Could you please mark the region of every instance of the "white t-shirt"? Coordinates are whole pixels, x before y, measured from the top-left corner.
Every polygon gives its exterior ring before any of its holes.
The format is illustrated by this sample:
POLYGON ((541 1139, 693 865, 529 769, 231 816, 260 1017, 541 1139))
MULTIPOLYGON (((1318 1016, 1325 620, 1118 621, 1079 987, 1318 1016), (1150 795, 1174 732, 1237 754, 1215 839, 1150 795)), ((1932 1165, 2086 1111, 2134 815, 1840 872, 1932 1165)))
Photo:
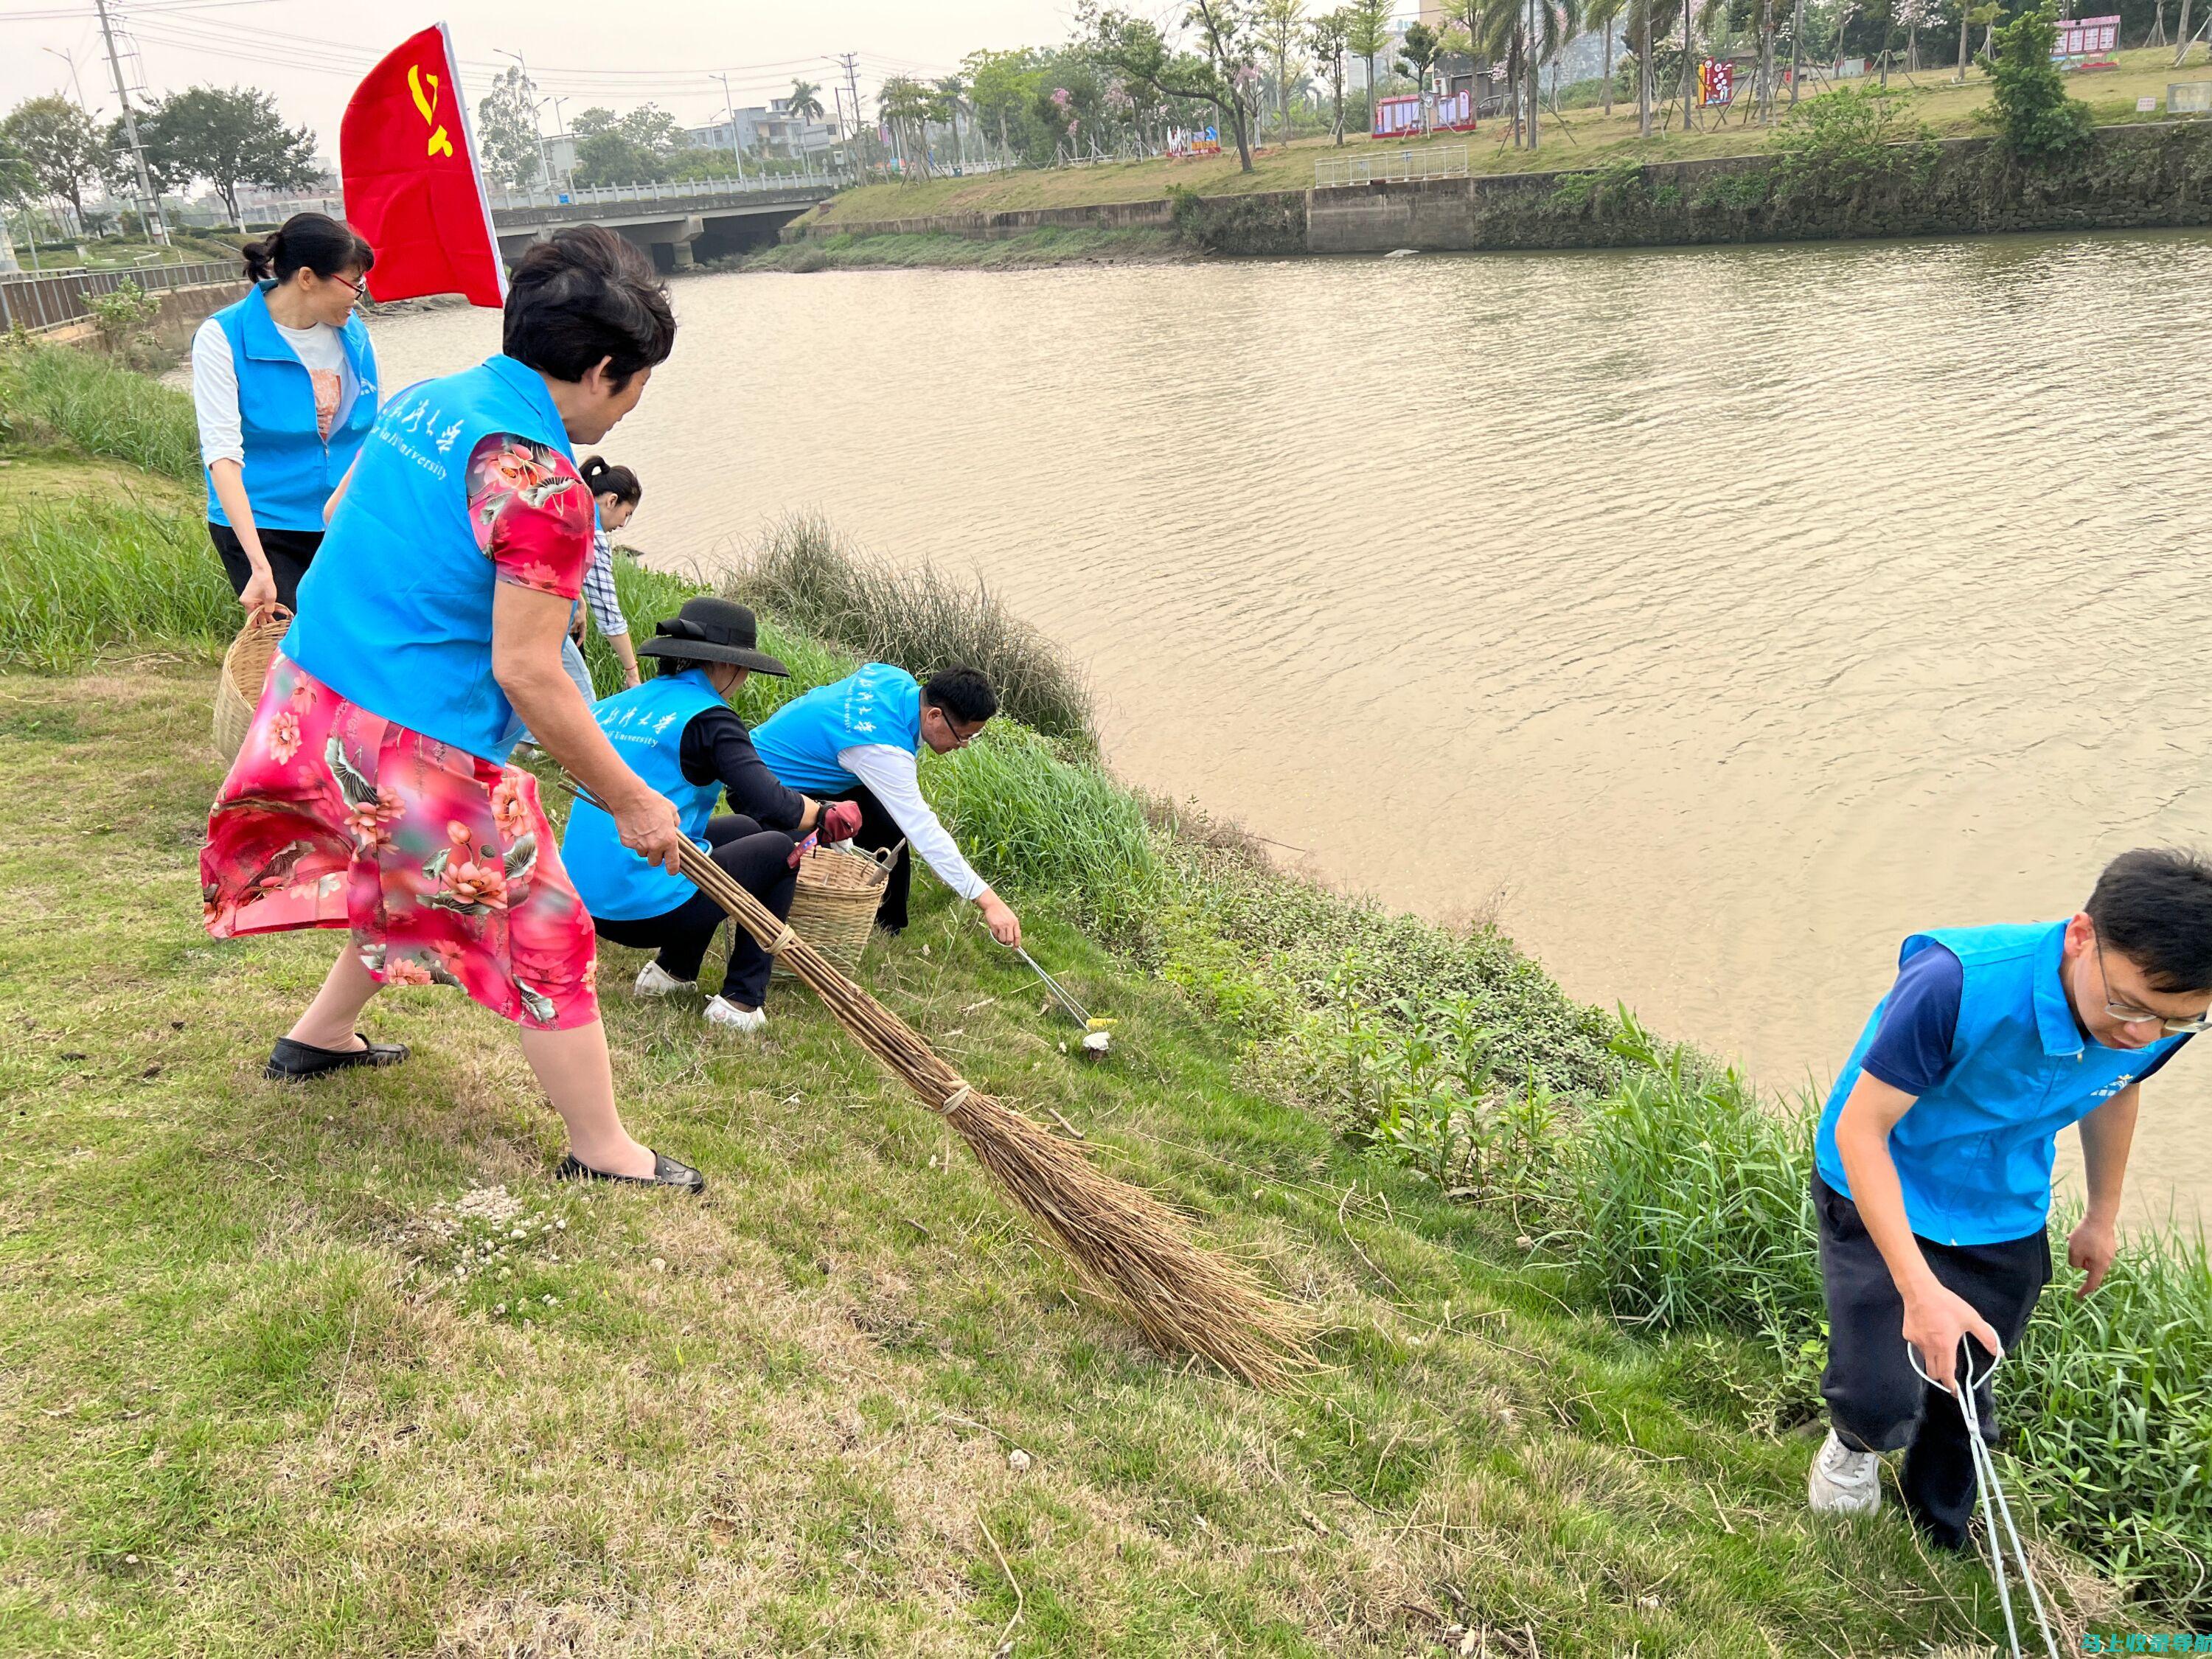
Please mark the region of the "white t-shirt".
MULTIPOLYGON (((225 459, 241 462, 245 460, 236 368, 227 332, 212 316, 198 329, 191 347, 192 388, 204 465, 225 459)), ((319 427, 323 437, 344 422, 359 387, 346 354, 341 331, 324 323, 297 330, 278 323, 276 329, 309 371, 315 386, 319 427)))

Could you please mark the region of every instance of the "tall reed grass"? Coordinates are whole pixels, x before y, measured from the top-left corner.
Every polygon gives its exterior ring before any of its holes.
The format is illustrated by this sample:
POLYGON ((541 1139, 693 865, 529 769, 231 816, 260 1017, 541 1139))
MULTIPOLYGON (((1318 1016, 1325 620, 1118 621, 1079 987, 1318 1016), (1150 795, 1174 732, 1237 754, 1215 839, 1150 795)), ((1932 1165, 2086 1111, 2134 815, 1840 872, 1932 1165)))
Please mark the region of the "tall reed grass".
POLYGON ((20 438, 65 441, 86 453, 119 460, 179 481, 196 482, 201 476, 196 421, 190 397, 134 372, 101 354, 61 346, 33 343, 0 349, 0 421, 20 438))
POLYGON ((243 618, 201 523, 191 516, 127 501, 80 499, 28 505, 0 518, 0 660, 52 672, 82 668, 91 654, 104 647, 167 647, 218 659, 243 618))
POLYGON ((778 523, 750 558, 724 581, 729 595, 775 614, 794 627, 872 660, 892 663, 925 678, 933 670, 959 665, 973 665, 990 676, 1006 716, 1049 737, 1097 750, 1088 684, 1063 652, 1007 611, 1002 600, 979 580, 972 587, 927 566, 907 570, 857 548, 817 514, 798 514, 778 523))

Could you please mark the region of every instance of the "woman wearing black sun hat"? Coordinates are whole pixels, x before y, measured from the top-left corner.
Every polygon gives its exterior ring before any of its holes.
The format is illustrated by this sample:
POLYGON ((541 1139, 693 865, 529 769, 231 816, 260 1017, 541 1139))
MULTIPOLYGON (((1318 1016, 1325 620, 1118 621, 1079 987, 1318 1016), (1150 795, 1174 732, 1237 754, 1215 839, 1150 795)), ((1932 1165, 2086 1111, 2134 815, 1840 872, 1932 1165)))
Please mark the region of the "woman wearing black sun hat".
MULTIPOLYGON (((597 703, 592 710, 603 733, 632 769, 676 805, 684 834, 709 851, 715 862, 781 919, 787 915, 795 890, 795 842, 818 829, 827 840, 847 839, 858 827, 858 806, 823 803, 786 788, 764 767, 727 700, 753 672, 787 678, 786 665, 758 650, 756 619, 749 609, 717 598, 687 600, 678 617, 661 622, 637 654, 659 660, 655 678, 597 703), (726 790, 733 811, 716 817, 713 808, 726 790)), ((694 990, 702 962, 725 913, 690 883, 623 848, 606 813, 580 801, 570 816, 561 855, 602 939, 659 952, 637 976, 637 994, 653 996, 694 990)), ((748 933, 738 932, 721 992, 705 1005, 705 1018, 719 1026, 743 1032, 760 1032, 771 961, 748 933)))

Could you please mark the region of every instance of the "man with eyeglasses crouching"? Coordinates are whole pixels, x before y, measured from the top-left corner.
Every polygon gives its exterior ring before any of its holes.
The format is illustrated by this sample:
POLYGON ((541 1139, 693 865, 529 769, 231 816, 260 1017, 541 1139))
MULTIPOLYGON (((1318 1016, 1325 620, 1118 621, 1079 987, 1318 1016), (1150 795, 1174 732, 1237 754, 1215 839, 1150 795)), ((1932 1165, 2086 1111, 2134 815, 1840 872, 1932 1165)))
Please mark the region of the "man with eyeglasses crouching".
POLYGON ((861 825, 851 838, 857 848, 878 851, 896 847, 875 925, 893 935, 907 926, 912 864, 909 850, 918 852, 947 887, 977 907, 994 939, 1010 948, 1022 942, 1018 917, 969 864, 921 793, 918 774, 919 750, 945 755, 968 746, 998 712, 998 698, 988 678, 976 668, 961 666, 942 669, 923 682, 894 665, 871 662, 844 679, 816 689, 786 704, 751 733, 758 757, 786 787, 859 806, 861 825))
POLYGON ((2191 852, 2141 848, 2118 856, 2103 871, 2084 909, 2065 921, 1930 930, 1904 940, 1895 984, 1873 1013, 1828 1099, 1819 1127, 1812 1188, 1831 1337, 1823 1389, 1832 1423, 1808 1481, 1811 1508, 1824 1513, 1871 1513, 1881 1503, 1879 1453, 1904 1449, 1900 1484, 1907 1512, 1932 1542, 1962 1551, 1977 1493, 1964 1413, 1948 1391, 1966 1362, 1985 1439, 1996 1435, 1990 1370, 2021 1337, 2052 1271, 2046 1228, 2057 1133, 2078 1122, 2087 1192, 2087 1213, 2068 1238, 2068 1261, 2083 1275, 2077 1298, 2097 1290, 2117 1253, 2116 1220, 2142 1082, 2205 1025, 2212 1001, 2212 862, 2191 852))

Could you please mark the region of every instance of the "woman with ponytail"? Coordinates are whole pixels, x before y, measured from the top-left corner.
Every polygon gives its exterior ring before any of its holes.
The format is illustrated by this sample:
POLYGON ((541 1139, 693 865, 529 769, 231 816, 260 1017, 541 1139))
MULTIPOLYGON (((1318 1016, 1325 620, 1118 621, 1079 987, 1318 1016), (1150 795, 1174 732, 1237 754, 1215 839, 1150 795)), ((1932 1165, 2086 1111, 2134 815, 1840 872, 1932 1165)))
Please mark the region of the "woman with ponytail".
POLYGON ((323 539, 325 504, 351 465, 373 423, 378 410, 376 361, 365 326, 352 313, 375 257, 368 244, 341 222, 319 213, 301 213, 241 252, 253 289, 200 325, 192 346, 192 385, 206 483, 210 534, 240 602, 250 613, 276 605, 295 609, 297 585, 323 539))
MULTIPOLYGON (((593 555, 583 582, 582 602, 623 665, 624 689, 634 688, 641 684, 640 669, 613 579, 611 536, 628 524, 641 500, 641 484, 631 468, 612 465, 597 455, 586 458, 580 465, 580 475, 594 498, 596 513, 593 555)), ((580 635, 582 617, 579 617, 573 639, 580 635)))

